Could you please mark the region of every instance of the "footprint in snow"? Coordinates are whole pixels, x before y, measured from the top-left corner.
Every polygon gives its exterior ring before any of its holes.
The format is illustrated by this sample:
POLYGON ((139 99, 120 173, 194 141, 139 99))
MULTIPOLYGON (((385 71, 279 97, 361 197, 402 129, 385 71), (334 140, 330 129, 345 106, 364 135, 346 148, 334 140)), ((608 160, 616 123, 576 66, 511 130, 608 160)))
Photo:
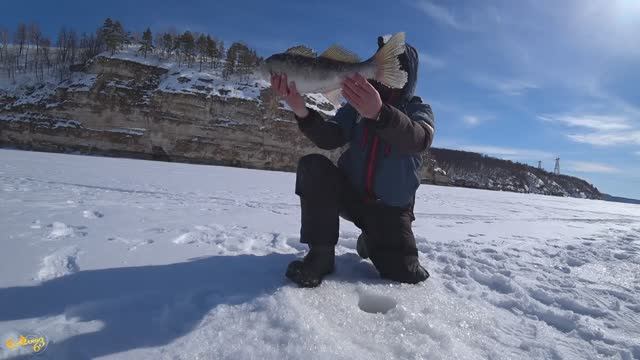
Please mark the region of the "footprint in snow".
POLYGON ((89 219, 96 219, 101 218, 105 215, 100 212, 92 210, 84 210, 83 213, 83 217, 89 219))

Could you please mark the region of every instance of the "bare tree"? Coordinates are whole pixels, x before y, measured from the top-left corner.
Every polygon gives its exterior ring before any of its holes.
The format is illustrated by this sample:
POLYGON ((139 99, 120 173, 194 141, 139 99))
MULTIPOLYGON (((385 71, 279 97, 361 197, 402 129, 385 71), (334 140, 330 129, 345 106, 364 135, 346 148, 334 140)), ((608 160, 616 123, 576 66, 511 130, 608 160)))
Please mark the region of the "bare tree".
MULTIPOLYGON (((36 51, 34 59, 34 67, 36 71, 36 75, 37 75, 37 71, 39 56, 39 50, 40 42, 42 35, 42 34, 39 27, 36 23, 32 23, 29 27, 30 42, 36 46, 36 51)), ((25 70, 27 64, 25 62, 25 70)))
POLYGON ((78 46, 78 38, 77 34, 73 29, 69 30, 68 35, 67 41, 69 49, 69 64, 73 64, 76 62, 78 46))
POLYGON ((44 79, 44 66, 46 63, 47 71, 50 71, 51 67, 50 51, 51 41, 47 38, 45 37, 40 40, 40 46, 42 50, 41 74, 43 79, 44 79))
POLYGON ((80 41, 80 58, 79 60, 83 63, 96 56, 102 51, 103 46, 102 42, 102 38, 93 34, 88 35, 84 32, 80 41))
POLYGON ((18 44, 19 48, 18 54, 16 57, 16 68, 20 67, 19 66, 19 60, 22 55, 23 50, 26 42, 27 40, 27 27, 24 23, 20 23, 16 31, 14 38, 14 44, 18 44))
POLYGON ((0 49, 0 63, 3 63, 3 60, 7 61, 6 60, 8 50, 9 38, 10 37, 8 29, 4 28, 5 27, 0 27, 0 42, 2 46, 0 49))

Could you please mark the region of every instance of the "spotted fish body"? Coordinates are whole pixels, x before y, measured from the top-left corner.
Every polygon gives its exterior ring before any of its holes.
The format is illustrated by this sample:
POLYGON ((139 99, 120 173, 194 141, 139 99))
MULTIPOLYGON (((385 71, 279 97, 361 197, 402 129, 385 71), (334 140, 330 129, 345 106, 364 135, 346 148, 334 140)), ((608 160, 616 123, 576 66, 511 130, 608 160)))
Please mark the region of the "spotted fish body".
POLYGON ((358 73, 368 79, 374 79, 391 88, 402 88, 407 80, 407 74, 400 67, 398 56, 405 51, 405 38, 404 33, 397 33, 367 61, 361 61, 352 53, 337 46, 331 47, 317 57, 311 50, 303 46, 294 47, 283 53, 276 54, 266 59, 260 68, 260 72, 264 78, 269 78, 271 74, 286 74, 289 81, 295 82, 297 90, 301 93, 322 93, 326 95, 335 94, 340 89, 345 78, 358 73))

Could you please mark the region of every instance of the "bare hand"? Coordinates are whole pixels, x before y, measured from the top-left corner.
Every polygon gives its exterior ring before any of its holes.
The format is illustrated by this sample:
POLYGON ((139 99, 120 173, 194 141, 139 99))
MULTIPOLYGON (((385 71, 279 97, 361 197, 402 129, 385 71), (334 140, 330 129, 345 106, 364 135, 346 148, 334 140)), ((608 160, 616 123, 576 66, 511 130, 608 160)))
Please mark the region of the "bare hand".
POLYGON ((343 83, 342 93, 345 98, 358 112, 362 117, 370 119, 377 119, 382 107, 382 101, 378 92, 364 77, 357 73, 354 76, 346 78, 343 83))
POLYGON ((271 85, 276 94, 283 99, 299 118, 306 118, 309 114, 304 98, 299 93, 296 88, 295 82, 288 83, 288 79, 286 74, 271 74, 271 85))

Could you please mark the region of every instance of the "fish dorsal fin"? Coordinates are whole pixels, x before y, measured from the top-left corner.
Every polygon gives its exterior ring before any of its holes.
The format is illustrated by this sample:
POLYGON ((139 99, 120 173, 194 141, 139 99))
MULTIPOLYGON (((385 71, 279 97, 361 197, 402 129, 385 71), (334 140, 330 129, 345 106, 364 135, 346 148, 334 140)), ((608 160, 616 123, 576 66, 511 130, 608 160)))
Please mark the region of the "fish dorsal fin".
POLYGON ((302 56, 315 58, 316 57, 316 53, 311 49, 310 48, 303 45, 299 45, 290 48, 286 50, 286 53, 291 54, 293 54, 302 56))
POLYGON ((357 55, 350 51, 345 49, 338 45, 332 45, 319 56, 321 57, 348 63, 358 63, 361 61, 357 55))

